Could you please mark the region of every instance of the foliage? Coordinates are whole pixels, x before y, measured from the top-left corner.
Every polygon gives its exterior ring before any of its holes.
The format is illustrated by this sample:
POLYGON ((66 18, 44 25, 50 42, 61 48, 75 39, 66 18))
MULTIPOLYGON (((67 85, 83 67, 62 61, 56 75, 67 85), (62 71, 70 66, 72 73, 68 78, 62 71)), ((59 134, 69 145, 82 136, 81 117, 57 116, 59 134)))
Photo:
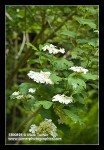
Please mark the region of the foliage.
MULTIPOLYGON (((13 79, 12 84, 10 89, 7 89, 7 124, 8 122, 8 117, 12 123, 12 129, 10 122, 6 132, 12 132, 28 132, 31 124, 38 124, 46 118, 51 119, 57 127, 58 136, 62 138, 62 141, 27 141, 17 142, 22 144, 54 144, 58 143, 73 144, 79 143, 80 144, 98 144, 98 131, 98 123, 97 119, 98 111, 98 102, 96 97, 98 90, 98 44, 98 22, 98 6, 6 6, 6 13, 8 14, 6 20, 6 52, 8 48, 9 50, 6 61, 7 67, 7 75, 6 73, 7 79, 12 74, 12 70, 19 66, 13 73, 18 76, 13 79), (27 75, 30 70, 37 72, 50 72, 49 78, 54 84, 39 83, 29 79, 27 75), (64 48, 66 53, 61 53, 53 54, 43 50, 44 46, 51 44, 57 46, 57 49, 64 48), (58 95, 56 94, 65 95, 68 97, 73 99, 73 103, 64 104, 59 101, 52 101, 53 96, 58 95), (21 51, 21 44, 22 38, 19 36, 26 30, 29 39, 29 32, 34 34, 36 43, 33 43, 34 39, 26 40, 21 51), (69 69, 74 66, 80 66, 89 70, 85 75, 82 71, 77 72, 69 69), (11 94, 16 91, 19 91, 23 98, 18 99, 16 95, 11 94), (25 127, 24 121, 20 128, 19 126, 21 123, 25 119, 28 114, 25 127), (35 92, 29 92, 30 87, 31 88, 35 89, 35 92), (91 137, 86 136, 88 131, 91 137), (73 14, 71 17, 67 18, 72 12, 73 14), (22 59, 23 66, 19 63, 22 59), (91 132, 93 127, 94 127, 93 135, 91 132), (12 69, 13 62, 13 60, 15 65, 12 69), (61 24, 63 25, 61 27, 57 26, 61 24), (97 123, 93 126, 93 122, 97 123), (13 47, 15 42, 15 48, 13 47), (91 118, 95 118, 92 121, 91 118), (10 38, 10 33, 11 35, 11 41, 10 38), (28 119, 29 115, 31 117, 28 119), (10 114, 15 113, 12 115, 10 114)), ((13 142, 14 145, 16 142, 13 142)))

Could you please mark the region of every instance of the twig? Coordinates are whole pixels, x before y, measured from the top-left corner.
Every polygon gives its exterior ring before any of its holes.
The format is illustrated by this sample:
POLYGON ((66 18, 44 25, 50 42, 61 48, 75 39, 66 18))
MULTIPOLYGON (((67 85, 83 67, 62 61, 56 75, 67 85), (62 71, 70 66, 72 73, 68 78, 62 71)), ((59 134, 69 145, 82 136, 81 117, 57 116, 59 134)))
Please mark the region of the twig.
POLYGON ((20 49, 18 53, 18 56, 16 58, 18 59, 22 52, 24 48, 26 39, 26 35, 27 34, 23 33, 23 39, 20 49))
POLYGON ((9 20, 13 21, 12 17, 6 12, 6 16, 9 20))
POLYGON ((46 42, 48 39, 52 38, 57 31, 66 23, 69 19, 70 18, 74 15, 75 11, 74 11, 61 23, 49 36, 48 35, 46 39, 44 39, 42 43, 46 42))

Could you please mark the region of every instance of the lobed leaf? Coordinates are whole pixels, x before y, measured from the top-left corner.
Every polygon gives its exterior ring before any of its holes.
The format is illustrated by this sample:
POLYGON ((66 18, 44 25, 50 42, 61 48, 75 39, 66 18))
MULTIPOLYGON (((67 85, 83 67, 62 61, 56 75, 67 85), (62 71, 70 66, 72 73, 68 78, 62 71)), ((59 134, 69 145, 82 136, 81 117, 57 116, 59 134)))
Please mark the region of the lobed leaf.
POLYGON ((71 61, 69 61, 64 58, 57 58, 55 59, 51 62, 56 70, 62 70, 67 69, 72 66, 73 66, 73 62, 71 61))
POLYGON ((86 19, 79 17, 74 17, 74 19, 78 21, 80 24, 85 25, 86 24, 90 27, 94 29, 96 29, 96 25, 93 21, 92 23, 92 20, 88 19, 86 19))
POLYGON ((81 75, 84 79, 89 80, 89 79, 93 80, 97 80, 98 79, 98 75, 94 75, 90 73, 86 73, 88 74, 83 74, 81 75))
POLYGON ((63 110, 68 117, 69 118, 75 123, 80 122, 78 123, 83 124, 83 122, 79 116, 75 114, 71 111, 66 109, 63 109, 63 110))
POLYGON ((22 93, 20 94, 27 95, 28 91, 28 89, 34 87, 34 84, 32 83, 22 83, 19 87, 19 91, 22 93))
POLYGON ((76 34, 75 32, 71 31, 64 31, 60 33, 60 34, 68 36, 72 38, 75 38, 76 34))
POLYGON ((37 51, 38 50, 35 46, 28 42, 27 41, 26 45, 32 47, 32 49, 37 51))
POLYGON ((41 104, 45 109, 49 109, 52 105, 53 103, 49 101, 39 101, 35 103, 34 106, 39 107, 41 104))
MULTIPOLYGON (((85 84, 84 80, 77 78, 69 76, 68 79, 68 84, 72 86, 74 85, 79 86, 86 89, 86 82, 85 84)), ((77 87, 76 86, 76 88, 77 88, 77 87)))
POLYGON ((49 78, 55 83, 57 84, 63 79, 55 74, 51 74, 49 78))

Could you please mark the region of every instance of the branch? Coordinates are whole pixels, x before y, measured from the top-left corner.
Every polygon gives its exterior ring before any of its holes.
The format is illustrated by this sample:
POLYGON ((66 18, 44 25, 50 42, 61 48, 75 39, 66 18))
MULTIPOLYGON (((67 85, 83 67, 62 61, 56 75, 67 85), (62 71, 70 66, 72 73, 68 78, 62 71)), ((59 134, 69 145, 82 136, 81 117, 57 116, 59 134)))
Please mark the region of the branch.
POLYGON ((52 38, 57 31, 70 19, 75 13, 75 11, 74 11, 69 15, 68 16, 56 29, 48 36, 47 37, 42 43, 46 42, 48 39, 52 38))
MULTIPOLYGON (((11 72, 10 76, 7 78, 6 83, 6 88, 9 88, 13 80, 13 79, 16 74, 16 73, 20 67, 22 67, 26 62, 31 55, 33 55, 34 51, 30 49, 28 49, 24 55, 20 60, 18 64, 15 69, 11 72)), ((32 43, 33 44, 35 44, 37 41, 41 36, 47 27, 48 25, 47 23, 41 30, 40 32, 35 38, 32 43)))
POLYGON ((6 16, 9 20, 13 21, 12 17, 6 12, 6 16))
POLYGON ((20 49, 16 58, 18 59, 20 56, 24 48, 26 39, 26 33, 23 33, 23 39, 20 49))
MULTIPOLYGON (((30 56, 34 54, 34 51, 30 49, 27 50, 27 51, 21 59, 18 64, 16 68, 12 71, 10 76, 7 78, 6 87, 7 88, 9 88, 12 82, 11 78, 12 79, 13 79, 15 75, 19 68, 23 66, 30 57, 30 56)), ((75 11, 72 12, 72 13, 68 15, 68 16, 55 30, 48 36, 46 36, 48 37, 41 42, 44 43, 48 40, 48 39, 53 38, 54 34, 69 20, 75 13, 75 11)), ((41 38, 41 36, 47 27, 48 26, 50 26, 46 23, 45 25, 40 32, 33 41, 32 44, 34 44, 38 41, 37 40, 41 38)))

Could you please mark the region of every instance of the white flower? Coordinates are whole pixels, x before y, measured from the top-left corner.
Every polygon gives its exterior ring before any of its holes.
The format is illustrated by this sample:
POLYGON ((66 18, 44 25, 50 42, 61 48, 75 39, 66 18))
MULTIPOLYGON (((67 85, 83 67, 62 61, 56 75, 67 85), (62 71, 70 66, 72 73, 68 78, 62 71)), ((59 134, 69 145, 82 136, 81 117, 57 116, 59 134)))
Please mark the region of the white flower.
POLYGON ((28 92, 33 93, 37 90, 36 89, 30 88, 28 91, 28 92))
POLYGON ((61 119, 62 118, 58 119, 58 124, 63 124, 65 122, 61 119))
POLYGON ((45 119, 45 120, 41 122, 39 126, 38 126, 36 131, 37 135, 40 134, 46 134, 50 135, 54 137, 58 136, 57 135, 56 130, 57 132, 57 127, 55 125, 52 121, 51 119, 45 119))
POLYGON ((33 125, 31 125, 29 130, 31 133, 35 133, 37 131, 37 127, 34 123, 33 125))
POLYGON ((19 95, 15 98, 20 99, 25 97, 23 95, 19 95))
POLYGON ((41 72, 43 71, 39 72, 30 71, 27 75, 36 82, 39 83, 53 84, 53 83, 49 77, 51 73, 49 72, 41 72))
POLYGON ((64 48, 60 48, 60 52, 64 54, 65 53, 65 49, 64 48))
POLYGON ((34 129, 30 129, 28 130, 32 133, 35 133, 34 129))
POLYGON ((68 97, 63 94, 63 95, 58 94, 56 95, 52 98, 52 101, 59 101, 61 103, 65 104, 72 103, 73 102, 73 98, 72 97, 68 97))
POLYGON ((72 70, 76 72, 81 72, 79 73, 83 72, 85 75, 88 71, 88 70, 82 67, 78 66, 74 66, 70 68, 72 70))
POLYGON ((17 12, 21 11, 19 10, 21 9, 16 9, 17 12))
POLYGON ((33 99, 34 97, 30 94, 29 94, 25 97, 28 98, 33 99))
POLYGON ((16 99, 20 99, 25 97, 24 96, 19 94, 21 93, 19 91, 15 91, 12 95, 16 96, 16 99))
POLYGON ((51 121, 53 120, 45 118, 45 121, 49 122, 53 122, 51 121))
POLYGON ((50 133, 51 136, 55 137, 59 134, 56 133, 57 129, 57 128, 54 123, 51 123, 52 129, 50 133))
POLYGON ((56 131, 51 131, 50 135, 54 137, 56 137, 58 134, 57 135, 56 131))
POLYGON ((53 54, 62 53, 64 54, 65 53, 65 49, 63 48, 57 49, 56 46, 55 46, 51 44, 50 45, 46 45, 42 48, 44 52, 45 51, 48 50, 50 54, 53 53, 53 54))
POLYGON ((20 92, 18 91, 15 91, 15 92, 11 94, 16 96, 20 94, 20 92))

